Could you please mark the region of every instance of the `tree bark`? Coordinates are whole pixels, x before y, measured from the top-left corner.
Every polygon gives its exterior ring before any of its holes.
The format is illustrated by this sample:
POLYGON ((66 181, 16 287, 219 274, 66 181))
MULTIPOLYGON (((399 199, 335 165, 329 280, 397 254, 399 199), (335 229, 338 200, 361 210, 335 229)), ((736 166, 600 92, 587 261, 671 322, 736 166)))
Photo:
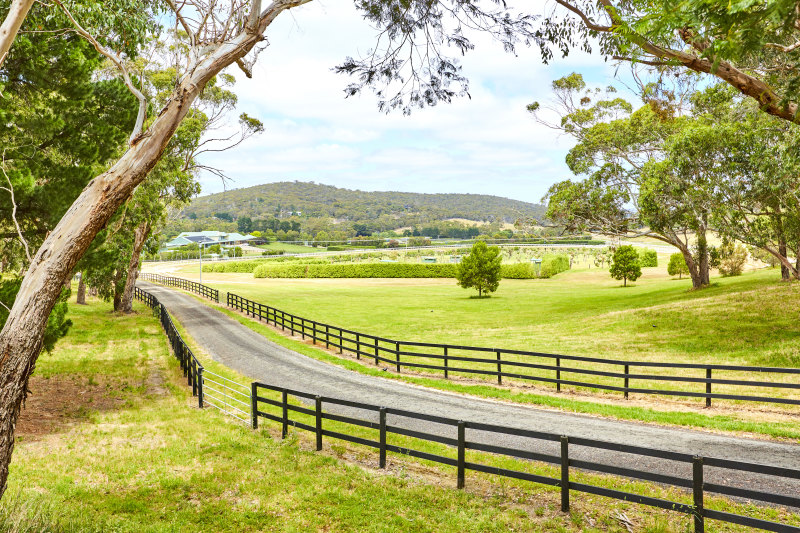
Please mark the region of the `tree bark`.
POLYGON ((128 267, 125 287, 122 294, 119 310, 125 313, 131 313, 133 310, 132 306, 134 289, 138 275, 140 254, 150 233, 150 225, 148 221, 144 221, 134 230, 134 240, 132 252, 128 267))
MULTIPOLYGON (((781 277, 782 281, 789 281, 791 278, 789 266, 783 262, 781 262, 781 277)), ((779 241, 778 252, 780 255, 788 260, 787 253, 788 252, 787 247, 785 240, 782 239, 779 241)))
POLYGON ((86 293, 85 276, 83 272, 81 272, 78 286, 77 290, 76 303, 80 305, 86 305, 86 293))
POLYGON ((796 254, 795 261, 795 271, 799 273, 800 273, 800 246, 798 246, 798 247, 795 251, 795 256, 796 254))
POLYGON ((114 289, 113 302, 113 310, 116 312, 121 310, 122 289, 120 287, 120 282, 123 275, 123 270, 119 269, 115 271, 112 281, 112 284, 114 289))
POLYGON ((245 55, 263 38, 262 34, 280 13, 309 0, 274 2, 262 14, 257 28, 227 40, 190 67, 153 123, 144 133, 132 140, 128 149, 112 167, 92 180, 81 193, 40 247, 25 275, 15 301, 0 335, 0 497, 4 494, 14 445, 14 431, 29 379, 41 350, 44 331, 51 311, 60 295, 61 287, 100 230, 104 227, 119 206, 128 199, 137 185, 143 181, 156 164, 167 144, 194 101, 210 79, 245 55))
POLYGON ((706 232, 706 228, 704 224, 697 232, 698 260, 698 271, 700 283, 700 287, 704 287, 710 285, 710 274, 709 257, 706 232))
POLYGON ((4 62, 19 30, 35 0, 12 0, 9 12, 0 27, 0 67, 4 62))
POLYGON ((681 253, 687 266, 691 281, 693 290, 701 289, 704 286, 699 262, 695 260, 695 258, 692 254, 688 246, 677 238, 668 242, 678 249, 681 253))

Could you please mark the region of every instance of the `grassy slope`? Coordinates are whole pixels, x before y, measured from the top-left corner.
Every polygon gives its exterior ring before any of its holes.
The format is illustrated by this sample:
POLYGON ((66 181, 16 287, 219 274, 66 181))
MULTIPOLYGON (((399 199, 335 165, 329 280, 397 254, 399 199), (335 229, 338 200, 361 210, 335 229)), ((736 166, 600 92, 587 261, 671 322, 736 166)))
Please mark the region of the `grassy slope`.
POLYGON ((206 274, 203 279, 218 287, 312 319, 369 333, 407 340, 455 343, 640 360, 751 364, 795 366, 800 363, 800 324, 796 319, 800 306, 800 285, 778 283, 776 270, 749 273, 737 278, 715 279, 712 288, 689 293, 689 281, 666 279, 658 269, 645 269, 645 276, 627 290, 599 270, 570 272, 547 280, 504 280, 492 299, 472 299, 451 280, 253 280, 249 274, 206 274))
MULTIPOLYGON (((626 290, 600 270, 572 271, 549 280, 503 281, 497 295, 488 300, 475 300, 449 280, 254 280, 247 274, 207 274, 203 278, 220 287, 313 319, 395 338, 509 347, 623 359, 788 366, 799 366, 800 327, 796 320, 800 287, 777 282, 777 270, 755 271, 736 278, 715 278, 711 288, 691 293, 688 280, 670 280, 663 268, 645 269, 645 277, 626 290)), ((489 386, 456 384, 439 379, 417 379, 426 385, 515 401, 623 418, 800 439, 800 422, 773 417, 762 420, 751 410, 689 412, 683 404, 609 405, 619 394, 604 395, 605 404, 598 404, 587 398, 545 396, 548 390, 510 391, 489 386)), ((308 349, 309 355, 336 360, 316 350, 308 349)), ((732 393, 753 393, 748 389, 729 387, 732 393)), ((362 372, 370 369, 344 362, 362 372)), ((294 348, 303 351, 302 345, 295 343, 294 348)), ((685 385, 695 391, 699 385, 685 385)))
POLYGON ((88 307, 73 307, 74 328, 53 354, 42 356, 36 372, 37 379, 58 380, 78 377, 88 383, 103 381, 118 402, 115 410, 96 411, 90 408, 55 432, 20 439, 16 449, 7 493, 0 508, 0 531, 478 531, 623 531, 613 513, 623 511, 647 532, 681 531, 687 518, 614 502, 605 509, 591 495, 575 503, 571 515, 557 512, 557 495, 550 490, 511 481, 493 485, 479 476, 471 477, 469 491, 452 490, 452 471, 441 481, 437 470, 393 460, 389 474, 339 461, 335 456, 359 459, 369 467, 365 452, 333 444, 325 454, 307 451, 307 440, 295 437, 283 443, 272 438, 270 430, 255 432, 210 410, 198 411, 187 392, 157 324, 146 312, 130 318, 108 314, 106 305, 94 303, 88 307))

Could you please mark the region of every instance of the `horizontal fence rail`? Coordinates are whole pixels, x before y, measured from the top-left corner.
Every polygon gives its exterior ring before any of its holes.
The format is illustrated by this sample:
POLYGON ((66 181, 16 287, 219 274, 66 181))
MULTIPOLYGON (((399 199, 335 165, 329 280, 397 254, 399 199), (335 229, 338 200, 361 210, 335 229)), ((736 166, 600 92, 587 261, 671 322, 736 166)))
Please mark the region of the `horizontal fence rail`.
POLYGON ((156 283, 170 287, 174 287, 193 292, 219 303, 219 290, 200 283, 182 278, 149 273, 139 273, 139 279, 156 283))
POLYGON ((323 450, 323 438, 332 438, 377 449, 380 467, 385 469, 388 451, 455 467, 457 488, 464 488, 467 470, 523 480, 559 488, 562 512, 569 512, 571 492, 581 492, 678 512, 693 516, 694 532, 704 532, 706 518, 768 531, 800 533, 800 527, 708 508, 703 497, 709 493, 800 509, 800 495, 789 496, 705 481, 707 468, 772 477, 789 481, 800 480, 800 470, 727 459, 708 457, 578 437, 455 419, 312 394, 257 382, 247 387, 204 369, 180 336, 165 307, 151 294, 136 287, 135 297, 153 309, 170 341, 174 353, 198 400, 199 407, 212 406, 257 428, 261 418, 280 424, 282 437, 286 439, 290 427, 315 433, 317 450, 323 450), (577 481, 573 478, 576 470, 595 472, 651 482, 690 491, 691 503, 672 501, 577 481), (670 461, 689 468, 690 476, 667 475, 642 468, 622 467, 574 458, 587 449, 604 450, 646 458, 670 461), (556 467, 557 476, 549 476, 487 464, 475 458, 468 460, 467 451, 487 453, 496 456, 541 462, 556 467), (527 439, 551 444, 557 452, 548 453, 531 451, 523 446, 487 444, 487 435, 527 439), (455 451, 455 457, 450 457, 389 442, 392 435, 412 438, 418 441, 442 444, 455 451), (397 420, 428 422, 444 429, 450 436, 410 428, 397 420), (374 439, 363 436, 364 430, 375 430, 374 439))
POLYGON ((778 397, 768 394, 732 394, 712 391, 712 384, 750 388, 771 389, 771 393, 782 390, 800 391, 800 368, 789 368, 710 364, 645 362, 562 355, 518 350, 431 343, 401 341, 358 332, 300 317, 228 292, 226 305, 249 316, 295 334, 339 351, 355 354, 358 359, 364 358, 388 365, 400 373, 403 368, 442 372, 445 379, 456 373, 496 377, 498 385, 506 378, 554 384, 558 392, 563 385, 619 392, 627 399, 631 393, 697 398, 705 399, 706 406, 710 407, 712 399, 723 399, 793 405, 800 405, 800 397, 778 397), (782 376, 798 377, 791 382, 771 381, 767 379, 748 379, 755 374, 769 374, 782 376), (659 383, 680 384, 697 384, 699 390, 681 390, 662 388, 659 383), (735 372, 748 374, 747 380, 726 377, 735 372), (607 378, 605 383, 585 381, 587 376, 607 378), (649 386, 636 386, 636 381, 654 383, 649 386), (590 363, 592 367, 582 368, 573 363, 590 363), (619 385, 611 384, 610 380, 618 380, 619 385), (462 363, 479 366, 466 366, 462 363))
POLYGON ((204 368, 194 355, 192 351, 184 341, 174 324, 166 309, 154 295, 135 286, 134 291, 134 297, 152 309, 154 316, 158 318, 164 331, 168 338, 174 355, 179 362, 183 375, 187 380, 187 385, 192 388, 192 394, 198 398, 198 406, 202 408, 204 403, 204 368))
POLYGON ((259 417, 280 424, 282 437, 286 437, 290 426, 316 435, 316 449, 321 450, 324 437, 360 444, 378 450, 380 468, 385 468, 387 452, 393 452, 455 467, 457 488, 464 488, 467 470, 529 481, 560 488, 561 510, 568 513, 570 506, 570 491, 587 493, 693 515, 695 532, 703 532, 706 518, 776 532, 800 532, 800 527, 706 508, 704 504, 704 493, 714 493, 800 509, 800 495, 791 496, 704 482, 704 472, 707 467, 773 476, 791 480, 800 480, 800 471, 752 463, 646 448, 590 439, 459 420, 317 395, 260 383, 252 383, 252 426, 257 427, 259 417), (572 468, 647 481, 691 491, 691 503, 677 502, 575 481, 571 477, 572 468), (686 464, 690 469, 691 477, 668 475, 570 458, 571 451, 586 449, 610 450, 635 456, 667 460, 686 464), (470 461, 466 457, 467 449, 511 458, 532 460, 554 465, 558 468, 558 477, 552 477, 470 461), (554 443, 560 452, 551 454, 527 451, 518 447, 491 445, 484 442, 486 435, 523 437, 532 440, 554 443), (388 443, 389 435, 401 435, 427 442, 440 443, 456 449, 455 458, 388 443), (451 437, 406 428, 387 422, 387 414, 396 419, 418 420, 450 428, 451 437), (363 433, 360 427, 378 431, 372 439, 352 433, 363 433), (337 430, 326 429, 325 421, 338 422, 337 430), (270 392, 279 394, 279 399, 267 397, 270 392), (341 423, 352 429, 349 433, 341 429, 341 423), (363 412, 364 416, 351 415, 353 410, 363 412), (333 411, 325 410, 326 406, 339 407, 333 411), (348 414, 340 414, 343 406, 348 414), (290 396, 300 401, 290 401, 290 396))

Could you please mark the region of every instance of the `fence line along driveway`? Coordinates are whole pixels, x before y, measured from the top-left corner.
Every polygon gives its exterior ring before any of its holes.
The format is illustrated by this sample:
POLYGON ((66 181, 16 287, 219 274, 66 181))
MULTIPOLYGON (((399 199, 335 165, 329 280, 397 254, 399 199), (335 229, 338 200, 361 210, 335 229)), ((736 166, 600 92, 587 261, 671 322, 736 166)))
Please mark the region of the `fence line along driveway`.
MULTIPOLYGON (((718 435, 699 431, 659 427, 552 411, 458 395, 364 375, 306 357, 269 341, 241 324, 190 296, 154 284, 139 282, 142 287, 157 296, 200 347, 216 360, 252 378, 265 383, 326 396, 336 397, 435 415, 445 412, 452 418, 586 438, 692 454, 727 458, 800 470, 800 445, 718 435)), ((577 460, 587 460, 691 479, 691 466, 656 457, 636 457, 611 450, 591 449, 573 457, 577 460)), ((708 467, 705 479, 707 483, 754 489, 789 496, 800 494, 800 481, 775 478, 752 473, 735 473, 708 467)), ((521 448, 528 447, 531 452, 558 454, 557 443, 535 443, 509 435, 486 435, 486 444, 521 448)), ((397 420, 409 430, 441 433, 441 427, 418 420, 397 420)), ((342 414, 348 415, 348 409, 342 406, 342 414)))

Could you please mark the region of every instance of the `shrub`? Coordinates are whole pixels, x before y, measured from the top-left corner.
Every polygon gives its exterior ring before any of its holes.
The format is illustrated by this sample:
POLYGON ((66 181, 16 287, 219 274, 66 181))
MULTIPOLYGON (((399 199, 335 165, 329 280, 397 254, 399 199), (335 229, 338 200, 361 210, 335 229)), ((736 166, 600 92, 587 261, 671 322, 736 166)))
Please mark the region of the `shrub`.
POLYGON ((719 270, 723 277, 729 277, 741 275, 748 257, 748 251, 742 246, 738 244, 720 259, 719 270))
POLYGON ((221 262, 203 263, 203 272, 232 273, 252 273, 256 267, 264 263, 264 260, 256 260, 252 261, 239 261, 221 262))
POLYGON ((363 263, 355 264, 262 264, 252 272, 255 278, 455 278, 456 264, 419 264, 397 263, 363 263))
POLYGON ((327 251, 343 251, 347 249, 347 248, 340 246, 328 246, 327 249, 327 251))
POLYGON ((569 270, 570 266, 569 257, 560 253, 559 255, 546 255, 542 258, 542 262, 540 270, 540 278, 549 278, 559 273, 569 270))
POLYGON ((658 256, 656 251, 654 250, 642 248, 638 251, 640 267, 644 268, 651 267, 658 267, 658 256))
POLYGON ((501 265, 501 277, 504 279, 531 279, 536 277, 535 271, 531 264, 527 263, 516 263, 512 264, 505 264, 501 265))
POLYGON ((623 280, 625 286, 627 286, 627 280, 636 281, 641 275, 641 268, 639 264, 639 256, 633 246, 625 245, 617 248, 612 258, 612 264, 610 268, 610 273, 613 279, 623 280))
POLYGON ((673 276, 678 275, 680 280, 683 274, 689 275, 689 270, 684 257, 682 253, 673 253, 670 257, 667 269, 668 275, 673 276))

